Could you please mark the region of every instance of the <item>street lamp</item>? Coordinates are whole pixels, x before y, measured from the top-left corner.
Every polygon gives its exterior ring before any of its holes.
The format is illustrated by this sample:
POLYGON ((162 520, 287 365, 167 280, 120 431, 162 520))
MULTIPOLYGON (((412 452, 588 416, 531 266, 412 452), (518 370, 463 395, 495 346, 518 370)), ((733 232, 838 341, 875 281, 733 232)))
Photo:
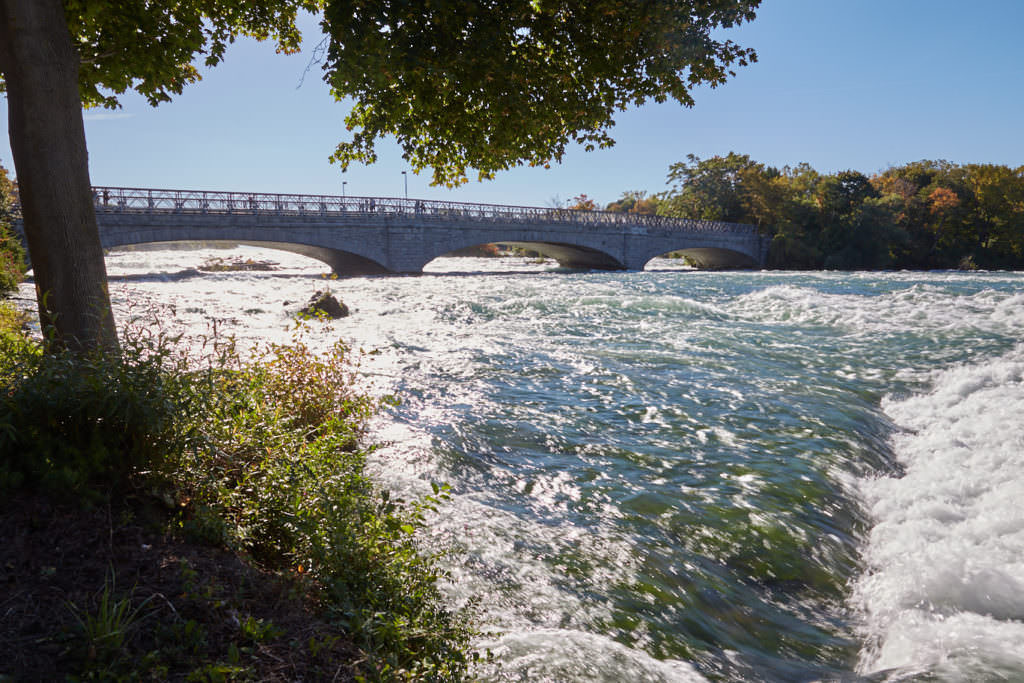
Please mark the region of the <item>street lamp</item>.
POLYGON ((347 181, 343 181, 342 183, 343 199, 345 199, 346 195, 346 191, 345 186, 347 185, 347 181))
POLYGON ((408 197, 408 183, 407 172, 405 171, 400 172, 402 173, 404 180, 405 194, 405 198, 407 201, 408 197))

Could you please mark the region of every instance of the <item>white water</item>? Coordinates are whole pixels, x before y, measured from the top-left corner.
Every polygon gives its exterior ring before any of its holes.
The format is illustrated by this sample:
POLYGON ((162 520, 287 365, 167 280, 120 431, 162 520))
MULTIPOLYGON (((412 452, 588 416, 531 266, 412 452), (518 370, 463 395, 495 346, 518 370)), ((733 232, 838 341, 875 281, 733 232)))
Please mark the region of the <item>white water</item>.
MULTIPOLYGON (((1024 461, 1024 348, 1022 344, 1003 356, 977 364, 962 365, 937 373, 930 391, 907 398, 886 397, 884 409, 904 431, 894 436, 894 449, 906 472, 902 477, 883 477, 864 481, 863 492, 876 521, 865 554, 869 572, 857 583, 853 601, 864 611, 866 644, 859 667, 864 672, 894 668, 927 670, 949 680, 1016 679, 1024 675, 1024 461)), ((997 316, 1024 330, 1024 306, 1017 297, 1015 317, 1002 309, 997 316)))

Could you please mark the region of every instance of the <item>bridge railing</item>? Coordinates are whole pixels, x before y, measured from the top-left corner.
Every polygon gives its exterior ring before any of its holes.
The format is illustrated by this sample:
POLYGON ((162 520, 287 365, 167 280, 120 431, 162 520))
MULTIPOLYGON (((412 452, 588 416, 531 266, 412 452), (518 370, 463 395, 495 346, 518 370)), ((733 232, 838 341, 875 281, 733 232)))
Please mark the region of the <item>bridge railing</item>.
POLYGON ((673 218, 653 215, 543 207, 531 207, 431 200, 349 196, 256 193, 113 187, 93 187, 93 198, 97 211, 118 212, 137 212, 313 216, 334 217, 373 214, 412 218, 428 221, 461 222, 465 221, 540 224, 561 224, 649 228, 709 232, 756 233, 756 226, 720 222, 673 218))

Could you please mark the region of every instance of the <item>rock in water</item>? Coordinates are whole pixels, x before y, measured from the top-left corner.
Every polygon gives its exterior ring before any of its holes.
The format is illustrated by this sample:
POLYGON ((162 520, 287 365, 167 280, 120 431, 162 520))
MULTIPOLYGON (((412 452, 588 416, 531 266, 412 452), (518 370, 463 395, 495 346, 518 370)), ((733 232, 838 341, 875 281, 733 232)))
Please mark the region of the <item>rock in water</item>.
POLYGON ((313 317, 325 316, 331 319, 336 319, 348 316, 350 312, 347 306, 336 298, 328 291, 317 291, 310 299, 307 305, 300 310, 300 314, 313 317))

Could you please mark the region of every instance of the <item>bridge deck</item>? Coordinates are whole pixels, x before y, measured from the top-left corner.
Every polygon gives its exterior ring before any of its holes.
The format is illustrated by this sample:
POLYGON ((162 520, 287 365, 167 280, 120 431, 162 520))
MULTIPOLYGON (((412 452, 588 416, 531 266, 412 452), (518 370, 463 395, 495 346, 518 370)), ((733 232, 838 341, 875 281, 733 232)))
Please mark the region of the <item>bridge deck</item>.
POLYGON ((559 208, 519 206, 401 198, 176 190, 111 187, 93 187, 93 195, 97 211, 128 212, 219 213, 234 215, 282 215, 338 217, 359 214, 389 215, 416 218, 439 217, 457 220, 462 219, 499 221, 514 224, 563 224, 617 227, 638 227, 695 232, 726 232, 742 234, 756 234, 757 228, 751 225, 675 218, 654 215, 601 211, 589 211, 559 208))
POLYGON ((421 272, 424 265, 438 256, 473 245, 496 242, 522 245, 558 260, 563 265, 575 268, 641 269, 652 257, 672 251, 684 251, 694 262, 707 267, 732 267, 764 264, 766 242, 755 226, 639 214, 399 198, 177 190, 99 186, 92 189, 101 238, 104 248, 153 242, 217 240, 248 244, 261 243, 319 258, 339 273, 421 272))

